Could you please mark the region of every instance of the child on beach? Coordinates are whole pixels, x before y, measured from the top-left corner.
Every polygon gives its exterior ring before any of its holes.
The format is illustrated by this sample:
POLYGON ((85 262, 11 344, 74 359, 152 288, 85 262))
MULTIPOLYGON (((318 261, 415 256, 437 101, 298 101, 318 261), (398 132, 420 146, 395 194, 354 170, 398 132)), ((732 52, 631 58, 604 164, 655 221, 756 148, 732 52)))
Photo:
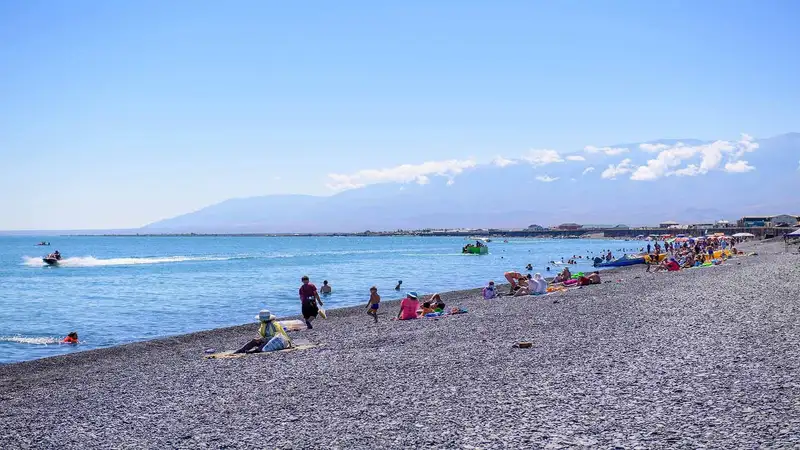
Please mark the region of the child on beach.
POLYGON ((370 298, 367 305, 367 314, 372 315, 376 324, 378 320, 377 314, 379 307, 380 301, 381 299, 376 286, 372 286, 370 289, 370 298))
POLYGON ((422 306, 422 309, 419 316, 423 317, 427 314, 431 313, 435 313, 435 311, 433 307, 432 309, 431 302, 424 302, 422 306))
POLYGON ((483 298, 487 300, 493 299, 497 297, 497 293, 495 287, 494 281, 490 281, 487 286, 483 288, 482 295, 483 293, 483 298))

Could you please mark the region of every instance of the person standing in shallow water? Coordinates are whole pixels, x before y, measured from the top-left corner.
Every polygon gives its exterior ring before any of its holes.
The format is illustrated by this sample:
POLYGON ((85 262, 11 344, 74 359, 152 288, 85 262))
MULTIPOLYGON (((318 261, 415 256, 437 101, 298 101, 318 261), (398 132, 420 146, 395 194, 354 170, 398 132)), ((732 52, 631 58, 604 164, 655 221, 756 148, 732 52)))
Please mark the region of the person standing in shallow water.
POLYGON ((317 316, 319 312, 318 304, 320 305, 324 305, 320 298, 319 294, 315 285, 311 283, 308 276, 303 276, 301 279, 302 283, 299 292, 302 308, 302 314, 308 329, 313 329, 312 322, 317 316))
POLYGON ((332 288, 331 287, 328 283, 328 280, 324 280, 323 282, 323 286, 320 288, 320 292, 323 294, 329 294, 332 292, 332 288))

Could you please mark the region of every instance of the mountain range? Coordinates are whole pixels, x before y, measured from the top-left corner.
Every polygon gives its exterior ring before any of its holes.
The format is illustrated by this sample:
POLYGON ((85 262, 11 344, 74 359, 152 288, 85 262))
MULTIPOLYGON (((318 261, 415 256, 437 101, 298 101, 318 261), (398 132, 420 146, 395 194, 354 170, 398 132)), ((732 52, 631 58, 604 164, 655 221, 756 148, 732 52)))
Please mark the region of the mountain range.
POLYGON ((734 220, 743 215, 800 213, 800 133, 790 133, 764 139, 755 139, 746 135, 735 141, 703 141, 695 139, 668 139, 603 147, 588 146, 578 151, 562 153, 552 150, 533 150, 518 158, 501 156, 490 162, 450 161, 401 166, 402 170, 367 171, 350 175, 334 175, 332 180, 347 189, 330 196, 278 195, 231 199, 196 211, 150 224, 142 228, 142 232, 253 233, 347 232, 431 228, 524 228, 531 224, 554 225, 564 222, 645 225, 671 220, 686 223, 706 222, 722 219, 734 220))

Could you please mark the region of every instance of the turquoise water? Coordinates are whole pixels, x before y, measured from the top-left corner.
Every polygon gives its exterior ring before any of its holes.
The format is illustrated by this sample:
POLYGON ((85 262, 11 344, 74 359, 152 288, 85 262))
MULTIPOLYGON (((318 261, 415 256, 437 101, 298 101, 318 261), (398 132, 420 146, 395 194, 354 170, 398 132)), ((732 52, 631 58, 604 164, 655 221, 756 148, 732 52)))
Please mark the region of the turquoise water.
MULTIPOLYGON (((253 321, 259 309, 268 308, 278 315, 299 314, 298 288, 302 274, 308 274, 319 287, 328 278, 335 292, 325 300, 327 308, 366 303, 369 286, 376 285, 385 300, 399 297, 393 286, 402 278, 404 289, 425 293, 479 287, 490 279, 502 281, 504 272, 512 269, 520 271, 530 262, 536 271, 544 273, 549 261, 576 255, 598 254, 605 248, 615 250, 638 243, 595 240, 493 240, 489 255, 462 255, 459 250, 468 242, 462 238, 404 237, 285 237, 0 237, 0 364, 253 321), (43 266, 41 256, 58 248, 65 258, 60 267, 43 266), (58 341, 72 330, 79 332, 82 343, 78 346, 58 345, 58 341), (52 242, 50 247, 34 246, 41 240, 52 242)), ((591 265, 582 261, 577 270, 589 269, 591 265)))

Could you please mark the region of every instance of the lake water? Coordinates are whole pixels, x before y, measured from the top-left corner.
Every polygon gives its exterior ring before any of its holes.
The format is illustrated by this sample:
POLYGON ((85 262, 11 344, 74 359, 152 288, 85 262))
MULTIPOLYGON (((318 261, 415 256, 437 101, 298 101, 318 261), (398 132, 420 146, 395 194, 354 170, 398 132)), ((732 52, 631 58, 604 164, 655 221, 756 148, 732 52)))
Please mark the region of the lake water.
MULTIPOLYGON (((376 285, 385 300, 401 296, 393 289, 398 280, 403 280, 403 292, 412 290, 423 293, 479 287, 491 279, 503 281, 503 272, 513 269, 523 272, 525 264, 534 264, 534 272, 544 272, 548 262, 575 255, 600 254, 603 249, 640 246, 634 242, 594 240, 493 240, 488 255, 461 255, 461 249, 468 241, 462 238, 415 237, 0 237, 0 364, 249 322, 264 307, 278 315, 299 314, 298 288, 302 274, 308 274, 318 287, 327 278, 333 287, 333 294, 324 300, 327 308, 367 303, 369 286, 376 285), (65 258, 59 267, 44 266, 40 257, 58 248, 65 258), (70 331, 78 331, 82 342, 77 346, 57 344, 70 331), (37 241, 51 241, 51 247, 36 247, 37 241)), ((576 270, 589 270, 592 265, 582 259, 576 270)))

